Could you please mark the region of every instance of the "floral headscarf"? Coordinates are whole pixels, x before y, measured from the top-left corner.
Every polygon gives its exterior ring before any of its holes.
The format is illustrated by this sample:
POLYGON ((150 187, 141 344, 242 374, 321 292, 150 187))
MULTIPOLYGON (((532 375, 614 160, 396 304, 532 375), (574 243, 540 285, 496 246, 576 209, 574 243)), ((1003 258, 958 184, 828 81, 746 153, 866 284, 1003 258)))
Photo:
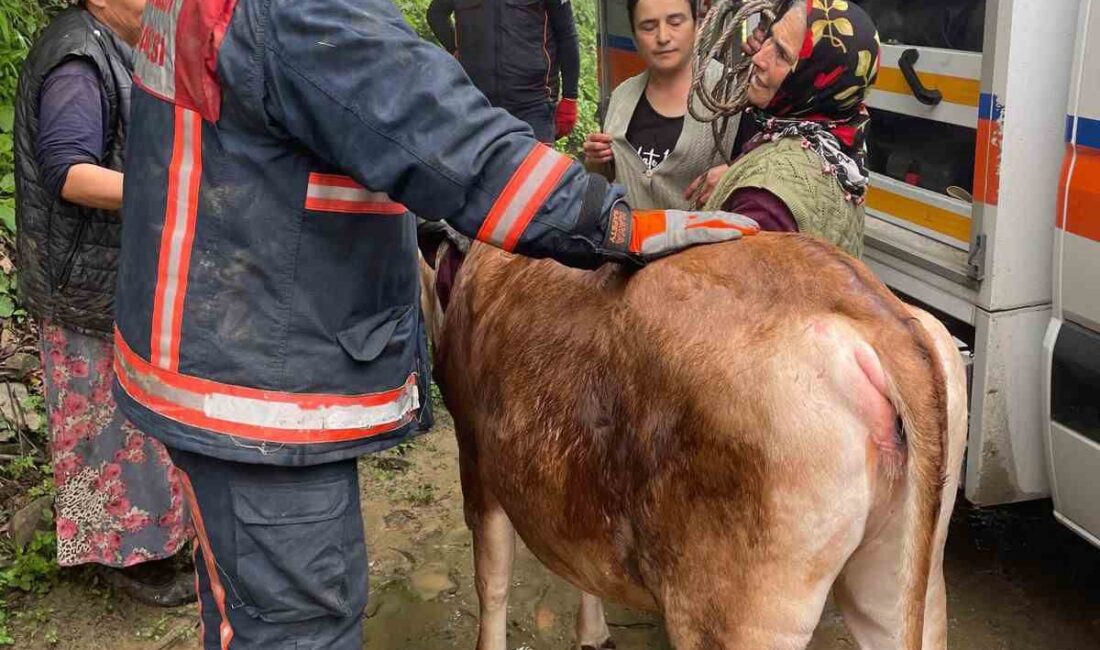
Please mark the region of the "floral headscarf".
POLYGON ((858 6, 846 0, 805 0, 808 17, 808 27, 796 67, 785 80, 766 110, 749 110, 763 131, 757 137, 763 140, 773 140, 784 137, 802 137, 804 146, 814 149, 824 159, 823 170, 836 176, 850 199, 858 203, 863 202, 868 181, 866 162, 865 127, 870 118, 863 100, 877 75, 879 64, 879 43, 877 31, 869 16, 858 6))

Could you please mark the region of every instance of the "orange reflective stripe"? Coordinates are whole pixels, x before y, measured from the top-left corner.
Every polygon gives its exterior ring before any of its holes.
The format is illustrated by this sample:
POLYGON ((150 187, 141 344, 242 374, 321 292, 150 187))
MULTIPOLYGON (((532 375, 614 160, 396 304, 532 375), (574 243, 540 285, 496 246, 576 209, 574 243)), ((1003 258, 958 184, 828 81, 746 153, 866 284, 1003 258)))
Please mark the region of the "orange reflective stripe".
POLYGON ((208 538, 200 508, 188 475, 177 467, 176 469, 180 473, 184 490, 192 511, 192 518, 203 554, 205 567, 212 594, 221 618, 219 629, 220 646, 222 650, 228 650, 234 635, 233 630, 227 615, 225 600, 225 591, 218 573, 217 564, 208 538))
POLYGON ((565 173, 573 161, 565 156, 561 156, 555 159, 525 207, 523 215, 513 224, 505 238, 502 248, 507 251, 513 251, 523 233, 541 206, 565 173))
POLYGON ((178 194, 178 171, 184 150, 183 143, 184 129, 181 109, 177 107, 175 112, 172 154, 168 170, 168 181, 166 197, 166 208, 162 232, 152 316, 152 328, 150 342, 150 359, 161 360, 166 358, 162 352, 167 343, 164 333, 164 298, 168 275, 169 257, 168 251, 171 245, 171 234, 174 229, 177 211, 176 206, 176 198, 178 194))
POLYGON ((201 152, 201 117, 194 111, 176 105, 175 114, 172 158, 168 170, 166 208, 159 253, 157 277, 152 318, 151 347, 151 361, 160 367, 175 371, 178 367, 179 349, 179 335, 193 240, 202 165, 201 152))
POLYGON ((530 222, 573 162, 571 158, 559 153, 542 143, 537 143, 510 179, 490 210, 477 235, 477 239, 487 242, 508 251, 512 251, 530 222))
POLYGON ((177 286, 175 293, 172 314, 170 337, 171 345, 169 350, 170 360, 169 369, 178 371, 183 309, 189 279, 190 260, 193 247, 202 164, 201 139, 202 122, 199 114, 193 112, 187 117, 191 121, 190 158, 193 163, 187 177, 186 197, 187 207, 183 213, 186 220, 183 230, 183 240, 181 244, 177 286))
POLYGON ((413 420, 420 405, 416 373, 411 373, 402 386, 388 391, 360 395, 304 394, 265 390, 231 385, 163 370, 142 359, 131 350, 120 333, 116 329, 114 367, 121 387, 134 400, 164 417, 213 432, 252 440, 284 444, 313 444, 357 440, 394 431, 413 420))
POLYGON ((309 175, 305 206, 306 210, 344 213, 398 215, 407 213, 407 208, 403 205, 393 201, 386 193, 370 191, 349 177, 331 174, 315 173, 309 175))
MULTIPOLYGON (((476 238, 483 241, 490 241, 500 222, 503 217, 505 209, 511 205, 524 180, 530 175, 542 151, 542 145, 536 144, 525 158, 512 176, 495 202, 478 232, 476 238)), ((503 242, 502 236, 499 243, 503 242)))

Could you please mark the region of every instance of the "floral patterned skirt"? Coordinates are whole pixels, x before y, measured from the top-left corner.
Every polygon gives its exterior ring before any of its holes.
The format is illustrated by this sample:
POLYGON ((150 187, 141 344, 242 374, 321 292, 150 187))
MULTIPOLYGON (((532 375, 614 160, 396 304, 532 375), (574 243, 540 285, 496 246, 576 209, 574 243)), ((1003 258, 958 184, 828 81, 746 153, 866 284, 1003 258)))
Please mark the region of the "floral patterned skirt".
POLYGON ((63 567, 92 562, 120 568, 173 555, 193 536, 179 477, 163 444, 135 429, 116 408, 111 392, 113 344, 109 341, 43 322, 40 337, 45 394, 56 489, 56 515, 58 561, 63 567))

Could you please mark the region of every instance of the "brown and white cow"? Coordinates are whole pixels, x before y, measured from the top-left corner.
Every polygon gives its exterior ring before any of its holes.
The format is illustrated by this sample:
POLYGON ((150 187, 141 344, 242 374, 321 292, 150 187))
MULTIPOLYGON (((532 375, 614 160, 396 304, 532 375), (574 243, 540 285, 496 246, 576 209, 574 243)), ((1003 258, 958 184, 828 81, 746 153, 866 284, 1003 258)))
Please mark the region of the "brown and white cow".
POLYGON ((946 606, 942 554, 965 446, 966 406, 964 371, 950 336, 935 318, 903 304, 859 262, 824 244, 803 236, 765 233, 736 242, 695 248, 632 272, 612 265, 587 273, 475 245, 462 266, 445 313, 440 317, 430 281, 424 284, 436 348, 436 375, 455 422, 467 521, 473 532, 481 614, 478 650, 506 650, 506 610, 515 532, 545 565, 584 592, 577 625, 578 646, 611 647, 599 597, 663 614, 670 642, 678 649, 801 649, 809 642, 830 589, 861 648, 943 648, 946 644, 946 606))

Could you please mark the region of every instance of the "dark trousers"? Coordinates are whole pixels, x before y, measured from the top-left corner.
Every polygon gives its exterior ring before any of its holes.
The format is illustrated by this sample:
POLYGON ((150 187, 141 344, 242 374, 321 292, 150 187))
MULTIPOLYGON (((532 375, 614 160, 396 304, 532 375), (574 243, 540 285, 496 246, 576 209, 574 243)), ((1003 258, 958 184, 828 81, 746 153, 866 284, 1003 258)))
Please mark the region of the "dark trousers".
POLYGON ((308 467, 283 467, 230 462, 169 448, 172 459, 181 472, 197 535, 195 559, 204 650, 362 650, 361 618, 367 601, 368 571, 355 459, 308 467))
POLYGON ((508 109, 513 116, 529 124, 534 131, 535 137, 540 141, 551 145, 555 140, 555 102, 544 102, 516 109, 508 109))

